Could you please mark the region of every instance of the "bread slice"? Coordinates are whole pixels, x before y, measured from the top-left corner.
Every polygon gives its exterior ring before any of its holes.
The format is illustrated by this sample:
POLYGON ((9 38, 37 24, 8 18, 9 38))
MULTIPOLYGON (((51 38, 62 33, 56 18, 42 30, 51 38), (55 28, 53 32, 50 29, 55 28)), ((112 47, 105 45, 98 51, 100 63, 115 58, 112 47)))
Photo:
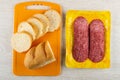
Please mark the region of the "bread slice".
POLYGON ((42 33, 43 27, 43 23, 41 22, 37 19, 33 17, 31 19, 30 17, 27 21, 33 26, 36 26, 37 27, 39 31, 38 32, 37 39, 43 35, 43 31, 42 33))
POLYGON ((25 31, 31 34, 33 38, 33 40, 35 40, 38 33, 38 28, 35 26, 31 26, 28 22, 24 21, 25 22, 21 22, 18 26, 18 32, 22 32, 25 31))
POLYGON ((48 32, 48 29, 50 25, 50 23, 47 17, 43 14, 36 14, 32 16, 38 19, 42 22, 44 26, 43 25, 43 29, 42 32, 43 30, 43 35, 48 32))
POLYGON ((39 44, 35 47, 33 47, 29 50, 25 56, 24 63, 25 67, 29 69, 36 69, 42 67, 55 61, 55 58, 51 48, 48 41, 47 42, 43 42, 39 44), (49 51, 46 51, 47 50, 49 51))
POLYGON ((52 32, 58 29, 61 23, 61 17, 59 13, 55 10, 49 10, 45 12, 45 14, 48 18, 50 22, 50 26, 48 30, 50 32, 52 32))
POLYGON ((20 53, 27 51, 31 46, 33 39, 32 41, 32 37, 29 33, 25 32, 18 32, 20 33, 16 33, 12 36, 11 41, 12 48, 16 51, 20 53))

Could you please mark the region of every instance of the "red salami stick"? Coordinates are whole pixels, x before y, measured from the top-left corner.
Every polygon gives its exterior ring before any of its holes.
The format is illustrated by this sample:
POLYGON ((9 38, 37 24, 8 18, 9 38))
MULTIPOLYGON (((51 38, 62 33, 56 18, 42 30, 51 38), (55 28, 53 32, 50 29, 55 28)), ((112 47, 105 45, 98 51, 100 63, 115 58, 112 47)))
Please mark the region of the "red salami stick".
POLYGON ((105 36, 105 32, 104 25, 102 21, 98 19, 94 19, 90 24, 89 29, 90 27, 90 48, 89 59, 94 62, 101 62, 99 61, 103 60, 105 54, 104 53, 104 48, 105 44, 104 46, 105 41, 104 36, 105 36))
POLYGON ((88 45, 89 47, 88 40, 89 40, 88 35, 88 24, 87 20, 83 17, 79 16, 81 17, 77 17, 74 22, 73 24, 74 28, 74 33, 73 31, 74 37, 73 45, 72 52, 73 58, 78 62, 84 62, 88 57, 88 45))

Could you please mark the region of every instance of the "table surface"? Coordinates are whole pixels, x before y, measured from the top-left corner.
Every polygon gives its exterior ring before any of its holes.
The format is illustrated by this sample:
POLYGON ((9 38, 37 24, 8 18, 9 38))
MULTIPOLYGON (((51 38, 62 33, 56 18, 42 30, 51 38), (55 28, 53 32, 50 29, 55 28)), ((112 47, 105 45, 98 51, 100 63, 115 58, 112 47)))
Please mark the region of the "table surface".
MULTIPOLYGON (((10 42, 11 37, 13 30, 13 13, 14 5, 17 3, 25 1, 29 1, 27 0, 0 0, 0 80, 38 80, 115 80, 120 80, 120 42, 120 4, 120 0, 45 0, 48 1, 55 2, 61 4, 63 8, 63 15, 65 16, 66 11, 71 9, 86 10, 109 10, 111 13, 111 68, 109 69, 69 69, 65 67, 65 35, 64 37, 65 33, 64 25, 63 25, 62 48, 62 54, 61 52, 62 57, 61 66, 62 66, 61 73, 59 76, 54 76, 50 77, 46 76, 15 76, 12 72, 12 56, 10 42)), ((63 20, 64 22, 64 17, 63 20)))

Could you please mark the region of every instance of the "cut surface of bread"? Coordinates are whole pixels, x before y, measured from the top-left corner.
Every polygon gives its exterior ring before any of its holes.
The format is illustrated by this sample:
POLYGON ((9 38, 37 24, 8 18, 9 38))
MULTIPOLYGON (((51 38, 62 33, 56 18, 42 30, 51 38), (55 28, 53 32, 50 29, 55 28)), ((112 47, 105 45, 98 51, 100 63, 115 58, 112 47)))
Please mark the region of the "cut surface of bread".
POLYGON ((49 10, 45 12, 45 14, 48 18, 50 22, 50 27, 48 29, 49 32, 52 32, 58 29, 60 25, 61 21, 61 17, 59 13, 55 10, 49 10))
POLYGON ((42 22, 44 26, 43 25, 43 29, 42 32, 43 30, 43 35, 48 32, 48 29, 50 25, 50 23, 47 17, 48 16, 46 16, 43 14, 36 14, 32 16, 38 19, 42 22))
POLYGON ((33 26, 36 26, 38 28, 38 32, 37 39, 43 35, 43 31, 42 33, 43 27, 43 23, 41 22, 37 19, 33 17, 31 19, 30 17, 27 21, 33 26))
POLYGON ((42 42, 35 47, 33 47, 27 52, 25 56, 24 63, 25 67, 29 69, 36 69, 42 67, 55 61, 56 60, 54 56, 53 52, 50 46, 48 41, 46 42, 42 42), (46 51, 47 50, 49 51, 46 51))
POLYGON ((38 28, 29 24, 30 23, 23 21, 25 22, 21 22, 18 26, 18 32, 22 32, 25 31, 31 34, 33 38, 33 40, 35 40, 38 33, 38 28))
POLYGON ((12 48, 16 51, 20 53, 27 51, 31 46, 33 39, 32 41, 32 37, 29 33, 25 32, 18 32, 20 33, 16 33, 12 36, 11 41, 12 48))

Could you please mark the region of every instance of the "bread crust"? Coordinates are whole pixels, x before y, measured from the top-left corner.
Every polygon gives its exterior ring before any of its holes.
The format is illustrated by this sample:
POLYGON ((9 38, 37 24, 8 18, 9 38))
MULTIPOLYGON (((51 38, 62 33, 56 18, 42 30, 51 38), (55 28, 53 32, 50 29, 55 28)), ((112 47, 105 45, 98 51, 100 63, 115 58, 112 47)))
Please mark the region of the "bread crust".
POLYGON ((24 63, 25 67, 29 69, 36 69, 42 67, 55 61, 56 60, 54 56, 54 54, 52 50, 48 41, 44 42, 42 42, 35 47, 33 47, 27 52, 25 56, 24 63))

